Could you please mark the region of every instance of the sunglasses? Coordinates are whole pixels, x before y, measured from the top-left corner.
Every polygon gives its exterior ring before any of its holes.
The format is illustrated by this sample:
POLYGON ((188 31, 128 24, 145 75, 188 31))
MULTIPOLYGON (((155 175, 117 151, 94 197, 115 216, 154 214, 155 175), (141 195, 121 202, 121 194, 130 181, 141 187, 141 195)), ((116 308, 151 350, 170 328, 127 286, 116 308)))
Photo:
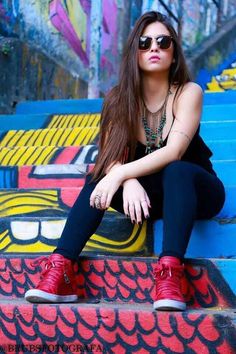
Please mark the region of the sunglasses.
POLYGON ((160 49, 166 49, 170 48, 173 38, 171 36, 167 35, 162 35, 154 38, 153 37, 145 36, 141 36, 139 39, 139 50, 145 50, 143 51, 150 49, 152 42, 153 39, 155 39, 157 44, 160 49))

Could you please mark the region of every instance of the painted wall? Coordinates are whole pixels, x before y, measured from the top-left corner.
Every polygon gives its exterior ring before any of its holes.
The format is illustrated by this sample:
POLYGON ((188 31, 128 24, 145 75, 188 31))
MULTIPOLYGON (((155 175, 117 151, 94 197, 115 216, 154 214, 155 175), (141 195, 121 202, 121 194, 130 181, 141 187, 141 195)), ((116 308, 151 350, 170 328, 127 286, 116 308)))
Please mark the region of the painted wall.
MULTIPOLYGON (((163 1, 143 0, 98 0, 94 1, 86 0, 2 0, 0 4, 0 57, 3 53, 0 64, 11 74, 11 67, 9 63, 16 54, 7 37, 12 37, 16 38, 31 48, 31 53, 43 53, 59 71, 61 67, 68 74, 68 80, 63 78, 67 86, 74 81, 78 83, 77 91, 60 89, 53 96, 46 87, 44 99, 52 98, 87 97, 95 97, 103 95, 117 82, 120 61, 124 44, 131 27, 142 12, 152 9, 167 13, 166 6, 173 15, 173 24, 178 27, 174 17, 182 19, 182 35, 184 49, 188 50, 215 32, 218 19, 216 6, 212 0, 200 0, 196 1, 186 0, 167 0, 163 1)), ((2 94, 9 99, 2 106, 2 112, 14 102, 24 99, 39 99, 43 97, 33 90, 25 94, 9 96, 9 90, 2 94)), ((235 0, 222 0, 222 17, 224 22, 236 14, 235 0)), ((15 57, 15 65, 17 72, 21 71, 21 59, 26 62, 30 61, 29 53, 23 52, 24 56, 17 61, 15 57)), ((39 71, 33 81, 35 87, 43 73, 39 71)), ((32 78, 23 77, 23 82, 27 85, 32 78)), ((22 89, 20 83, 16 83, 18 92, 22 89)), ((2 101, 2 95, 0 91, 0 101, 2 101)))

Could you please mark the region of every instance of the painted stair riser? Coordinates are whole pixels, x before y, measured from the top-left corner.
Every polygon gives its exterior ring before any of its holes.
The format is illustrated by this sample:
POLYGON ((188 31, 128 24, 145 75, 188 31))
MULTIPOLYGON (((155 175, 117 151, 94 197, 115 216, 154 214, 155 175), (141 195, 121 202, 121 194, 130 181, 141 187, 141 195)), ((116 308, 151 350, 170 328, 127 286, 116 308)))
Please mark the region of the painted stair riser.
MULTIPOLYGON (((91 126, 91 127, 58 128, 49 128, 33 130, 18 130, 0 131, 0 147, 31 146, 71 146, 86 145, 96 140, 99 133, 99 128, 91 126)), ((236 120, 235 121, 211 123, 207 122, 201 125, 201 136, 206 140, 231 140, 235 138, 236 120)))
POLYGON ((16 114, 25 114, 29 113, 34 115, 36 111, 38 113, 59 114, 67 114, 90 113, 94 113, 101 112, 102 107, 103 99, 69 99, 65 100, 58 100, 36 101, 30 101, 20 102, 16 107, 16 114))
POLYGON ((215 162, 220 161, 229 161, 236 160, 236 139, 232 140, 212 141, 207 142, 208 147, 210 148, 213 153, 211 160, 215 162))
MULTIPOLYGON (((39 182, 38 188, 25 184, 25 188, 11 189, 0 189, 0 208, 1 206, 0 216, 3 217, 28 213, 38 213, 38 215, 43 215, 45 210, 46 215, 51 211, 60 212, 66 215, 78 197, 83 185, 84 181, 77 186, 66 187, 62 186, 56 187, 55 185, 50 187, 50 182, 47 189, 45 185, 40 186, 39 182)), ((236 192, 236 186, 232 187, 226 187, 226 196, 224 205, 222 209, 219 213, 216 218, 219 222, 223 223, 227 219, 231 219, 235 217, 236 210, 235 206, 236 192)))
MULTIPOLYGON (((66 216, 59 217, 60 213, 56 212, 54 216, 41 216, 29 216, 29 214, 20 214, 17 216, 5 218, 0 218, 0 251, 5 254, 20 253, 25 254, 50 253, 54 250, 63 231, 66 220, 66 216)), ((105 254, 131 254, 148 255, 153 254, 153 248, 152 225, 145 222, 141 225, 132 224, 124 215, 111 210, 105 213, 101 223, 93 236, 89 239, 82 252, 89 252, 105 254)))
POLYGON ((93 143, 96 139, 100 128, 94 127, 85 128, 79 127, 73 128, 53 128, 49 129, 27 130, 18 130, 0 131, 0 147, 31 146, 56 146, 60 147, 65 146, 73 146, 85 145, 93 143))
POLYGON ((206 105, 210 105, 225 104, 227 105, 234 104, 236 103, 236 91, 226 91, 228 92, 212 93, 205 93, 203 97, 203 104, 206 105))
MULTIPOLYGON (((3 166, 28 166, 32 165, 37 166, 44 165, 71 164, 75 164, 79 165, 84 164, 94 164, 96 160, 98 152, 98 146, 93 144, 94 145, 77 146, 61 147, 51 146, 29 147, 25 146, 21 147, 4 147, 0 148, 0 171, 4 170, 3 166)), ((236 152, 236 139, 230 140, 226 140, 214 141, 205 141, 211 150, 212 150, 213 154, 212 160, 216 161, 221 160, 235 160, 236 152)), ((48 167, 49 170, 52 167, 48 167)))
POLYGON ((195 353, 199 352, 203 354, 216 353, 235 354, 235 341, 236 332, 235 323, 235 317, 226 311, 219 312, 195 311, 183 313, 159 313, 153 312, 151 306, 142 306, 139 310, 133 306, 110 306, 106 304, 56 305, 40 305, 36 306, 20 302, 13 301, 10 305, 2 301, 0 305, 1 324, 0 337, 0 343, 6 352, 10 350, 16 352, 21 348, 26 352, 30 349, 42 352, 65 352, 69 353, 84 352, 118 353, 122 354, 129 353, 143 354, 148 353, 195 353))
MULTIPOLYGON (((0 147, 0 169, 5 170, 4 166, 30 166, 60 164, 75 164, 79 165, 84 164, 92 164, 96 161, 98 150, 97 145, 89 145, 81 146, 58 147, 56 146, 33 146, 29 147, 25 146, 19 147, 0 147)), ((49 170, 52 167, 48 167, 49 170)))
POLYGON ((236 186, 236 160, 235 160, 228 162, 222 161, 224 162, 215 161, 213 164, 214 169, 217 174, 217 175, 222 181, 226 187, 229 187, 236 186))
MULTIPOLYGON (((64 114, 60 115, 56 114, 48 114, 20 114, 4 115, 0 115, 0 130, 5 131, 7 126, 7 130, 29 130, 33 129, 58 128, 65 128, 93 126, 98 127, 100 120, 100 113, 78 114, 64 114)), ((201 119, 203 124, 208 122, 229 121, 236 121, 236 104, 232 104, 230 105, 204 105, 201 119)))
MULTIPOLYGON (((226 220, 222 224, 217 221, 212 220, 208 221, 196 221, 192 230, 190 242, 187 249, 186 257, 217 258, 236 258, 235 236, 236 234, 236 218, 226 220)), ((159 220, 154 223, 154 253, 159 254, 162 248, 163 228, 163 220, 159 220)))
POLYGON ((220 140, 230 140, 235 139, 236 125, 236 119, 234 122, 224 123, 216 123, 212 124, 210 123, 202 124, 201 126, 200 133, 204 140, 208 141, 211 140, 215 141, 220 140))
MULTIPOLYGON (((154 238, 154 252, 156 255, 160 254, 162 245, 162 221, 156 221, 154 224, 154 236, 153 233, 153 226, 150 222, 147 229, 146 222, 141 226, 134 225, 121 214, 109 211, 105 215, 95 235, 90 238, 86 245, 85 250, 89 252, 94 252, 118 254, 152 254, 153 252, 153 236, 154 238)), ((29 216, 29 214, 21 214, 0 219, 0 250, 6 254, 11 253, 43 253, 52 252, 57 245, 58 240, 61 236, 66 220, 66 216, 59 217, 59 212, 52 212, 45 216, 29 216)), ((234 236, 236 232, 236 225, 235 218, 231 219, 223 219, 221 224, 216 220, 197 221, 194 226, 189 246, 186 255, 187 257, 216 258, 236 258, 235 241, 234 236)))
MULTIPOLYGON (((91 100, 93 99, 81 99, 77 100, 58 100, 36 101, 29 101, 21 102, 17 105, 16 110, 16 114, 35 114, 35 112, 39 113, 54 114, 66 114, 89 113, 87 112, 94 113, 101 112, 103 100, 99 99, 91 100)), ((236 91, 227 91, 229 92, 215 93, 205 93, 203 97, 203 105, 227 104, 235 104, 236 100, 236 91)))
POLYGON ((100 113, 96 114, 68 114, 64 115, 50 114, 44 113, 46 114, 20 114, 4 115, 0 115, 0 130, 4 131, 7 127, 8 130, 21 130, 40 129, 52 127, 58 128, 63 127, 94 126, 98 126, 100 119, 100 113))
MULTIPOLYGON (((81 257, 75 266, 76 274, 77 293, 80 299, 90 299, 94 301, 102 301, 123 303, 152 304, 155 298, 155 286, 154 273, 157 262, 157 258, 145 257, 109 257, 104 258, 100 257, 81 257)), ((185 269, 185 276, 181 281, 182 291, 189 308, 234 308, 236 304, 235 294, 233 288, 235 289, 235 282, 232 278, 224 277, 223 267, 227 260, 217 260, 216 262, 208 260, 186 260, 185 269)), ((36 258, 25 256, 21 258, 16 256, 8 257, 1 256, 0 260, 1 278, 0 297, 23 297, 26 290, 36 286, 40 278, 40 267, 33 265, 36 258)), ((231 261, 231 272, 235 267, 236 261, 231 261)))
POLYGON ((234 103, 235 104, 220 104, 220 102, 217 103, 219 104, 211 105, 205 105, 203 106, 202 117, 202 121, 204 125, 207 122, 229 121, 235 121, 236 119, 236 99, 234 103))

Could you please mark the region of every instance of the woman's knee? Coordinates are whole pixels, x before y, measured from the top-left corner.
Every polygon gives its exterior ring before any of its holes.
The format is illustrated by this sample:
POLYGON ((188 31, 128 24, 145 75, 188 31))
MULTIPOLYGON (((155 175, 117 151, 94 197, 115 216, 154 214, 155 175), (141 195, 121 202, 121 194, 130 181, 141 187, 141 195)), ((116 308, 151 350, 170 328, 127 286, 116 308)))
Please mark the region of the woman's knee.
POLYGON ((191 163, 185 161, 177 160, 179 161, 174 161, 169 164, 164 168, 163 173, 163 180, 174 181, 175 183, 179 182, 184 181, 187 179, 193 180, 192 179, 195 173, 194 169, 191 163))

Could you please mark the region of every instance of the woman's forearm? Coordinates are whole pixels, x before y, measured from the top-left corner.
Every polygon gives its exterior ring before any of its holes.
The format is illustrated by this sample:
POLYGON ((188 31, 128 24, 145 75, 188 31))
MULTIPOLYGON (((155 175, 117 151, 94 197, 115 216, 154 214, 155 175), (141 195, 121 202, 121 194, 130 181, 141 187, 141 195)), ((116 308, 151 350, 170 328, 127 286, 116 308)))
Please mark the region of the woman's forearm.
POLYGON ((120 166, 120 172, 122 175, 122 179, 125 180, 132 178, 135 178, 151 174, 159 171, 168 164, 173 161, 179 160, 180 158, 176 151, 169 146, 164 147, 152 153, 132 162, 120 166))

